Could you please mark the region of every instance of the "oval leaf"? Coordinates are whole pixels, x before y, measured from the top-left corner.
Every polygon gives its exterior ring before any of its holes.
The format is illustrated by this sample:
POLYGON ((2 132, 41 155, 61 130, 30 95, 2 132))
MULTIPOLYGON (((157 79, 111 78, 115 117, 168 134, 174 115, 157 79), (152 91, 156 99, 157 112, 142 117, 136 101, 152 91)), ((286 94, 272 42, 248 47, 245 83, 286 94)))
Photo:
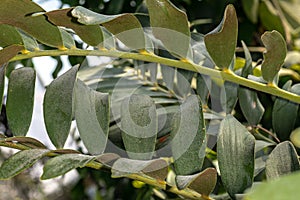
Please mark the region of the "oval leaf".
POLYGON ((221 178, 225 188, 229 195, 234 198, 235 194, 243 193, 245 189, 251 186, 253 181, 254 165, 254 154, 255 138, 249 133, 245 127, 241 124, 232 116, 228 115, 221 123, 220 129, 219 136, 217 143, 218 163, 220 168, 221 178))
POLYGON ((211 57, 217 66, 222 69, 227 69, 230 65, 233 59, 235 54, 235 50, 237 43, 238 27, 238 23, 235 9, 233 5, 228 5, 226 8, 224 15, 223 20, 221 23, 223 28, 219 31, 221 32, 208 34, 204 37, 205 44, 208 52, 211 57))
POLYGON ((0 24, 0 46, 3 47, 9 46, 15 44, 22 45, 23 43, 23 42, 22 38, 20 34, 15 27, 8 25, 4 24, 0 24))
POLYGON ((174 127, 171 133, 172 139, 171 147, 174 160, 175 171, 177 175, 187 175, 192 174, 201 170, 202 166, 205 156, 205 150, 206 146, 205 137, 206 132, 201 102, 200 97, 195 95, 191 95, 184 101, 180 108, 180 113, 177 113, 174 119, 174 127))
POLYGON ((107 94, 101 93, 91 89, 87 86, 81 81, 77 80, 75 87, 75 117, 80 136, 84 144, 88 150, 92 154, 100 154, 104 152, 106 145, 108 136, 109 128, 110 117, 109 104, 109 95, 107 94))
POLYGON ((73 90, 79 65, 73 67, 68 71, 56 79, 47 87, 44 99, 43 109, 44 111, 44 118, 46 129, 50 139, 54 145, 58 148, 62 148, 68 136, 71 124, 72 118, 73 90))
POLYGON ((277 75, 280 69, 284 62, 287 52, 287 47, 285 41, 285 40, 282 36, 278 31, 275 30, 271 32, 269 31, 265 32, 261 37, 263 43, 266 48, 266 52, 264 52, 264 59, 261 68, 263 78, 269 83, 272 84, 276 75, 277 75))
POLYGON ((49 150, 39 149, 30 149, 32 150, 27 150, 21 151, 15 154, 8 159, 3 162, 0 168, 0 179, 8 179, 20 173, 30 167, 45 155, 49 150))
POLYGON ((297 153, 294 147, 290 142, 286 141, 277 145, 271 153, 268 158, 266 162, 266 173, 267 179, 274 179, 279 177, 282 175, 284 175, 300 169, 300 164, 299 162, 297 153))
POLYGON ((151 159, 153 155, 155 149, 157 130, 158 124, 157 119, 157 115, 154 101, 150 97, 146 95, 138 95, 134 94, 129 97, 125 98, 122 103, 121 110, 121 120, 122 138, 127 152, 130 158, 137 159, 151 159))
POLYGON ((47 161, 43 169, 43 173, 41 177, 42 180, 50 179, 64 174, 68 172, 73 169, 80 167, 85 167, 85 165, 95 159, 95 157, 86 155, 78 154, 64 154, 59 156, 58 156, 51 159, 47 161))
POLYGON ((12 71, 9 81, 7 98, 6 107, 7 115, 9 126, 13 134, 19 136, 24 136, 26 135, 30 125, 33 111, 34 97, 35 81, 36 75, 34 69, 28 67, 24 67, 12 71))
POLYGON ((6 63, 15 56, 22 50, 24 49, 24 47, 20 45, 11 45, 6 47, 1 50, 0 51, 0 65, 4 65, 2 64, 6 63))

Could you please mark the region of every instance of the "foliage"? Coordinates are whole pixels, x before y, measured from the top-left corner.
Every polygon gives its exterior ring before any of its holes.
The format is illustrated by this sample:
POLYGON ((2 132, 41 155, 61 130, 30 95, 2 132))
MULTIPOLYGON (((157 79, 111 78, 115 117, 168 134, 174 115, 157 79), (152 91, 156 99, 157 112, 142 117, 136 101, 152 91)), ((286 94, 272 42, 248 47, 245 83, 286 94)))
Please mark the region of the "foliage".
MULTIPOLYGON (((201 33, 197 24, 191 13, 180 10, 194 4, 189 1, 173 1, 178 7, 168 0, 134 1, 138 6, 138 13, 125 13, 127 7, 116 8, 114 13, 109 6, 116 5, 113 0, 109 1, 100 14, 66 0, 62 1, 75 7, 46 12, 37 4, 29 0, 2 0, 0 8, 0 50, 1 78, 0 85, 1 97, 5 88, 4 75, 9 78, 6 103, 8 123, 14 137, 1 136, 0 145, 21 150, 2 163, 0 170, 0 179, 8 179, 27 169, 39 160, 46 159, 41 179, 49 179, 62 175, 75 168, 92 168, 98 171, 109 171, 112 178, 128 178, 134 180, 135 187, 142 187, 142 192, 132 196, 137 199, 168 199, 172 198, 209 199, 236 198, 256 199, 268 194, 269 190, 278 185, 282 188, 286 187, 285 181, 297 181, 297 174, 280 178, 299 169, 299 162, 297 152, 299 144, 299 111, 300 95, 298 65, 287 50, 287 45, 296 47, 299 19, 289 12, 299 4, 289 1, 241 1, 246 19, 254 24, 260 20, 266 31, 261 36, 261 43, 265 46, 261 62, 254 63, 252 55, 245 42, 241 42, 245 58, 239 57, 237 46, 243 34, 239 35, 238 18, 234 5, 227 5, 222 20, 214 30, 205 34, 201 33), (55 56, 68 55, 70 62, 76 65, 53 81, 46 89, 43 107, 44 121, 49 138, 57 149, 49 149, 36 139, 26 136, 33 110, 36 73, 33 66, 17 69, 17 65, 25 60, 40 56, 55 56), (73 120, 76 124, 80 137, 88 152, 63 149, 73 120), (88 56, 112 56, 111 66, 87 66, 75 60, 74 55, 78 58, 88 56), (255 181, 260 182, 266 180, 271 182, 250 189, 255 181), (90 46, 84 49, 82 43, 90 46)), ((279 195, 285 196, 286 190, 281 190, 279 195)), ((88 4, 96 1, 86 1, 84 5, 88 4)), ((133 6, 128 10, 133 12, 133 6)))

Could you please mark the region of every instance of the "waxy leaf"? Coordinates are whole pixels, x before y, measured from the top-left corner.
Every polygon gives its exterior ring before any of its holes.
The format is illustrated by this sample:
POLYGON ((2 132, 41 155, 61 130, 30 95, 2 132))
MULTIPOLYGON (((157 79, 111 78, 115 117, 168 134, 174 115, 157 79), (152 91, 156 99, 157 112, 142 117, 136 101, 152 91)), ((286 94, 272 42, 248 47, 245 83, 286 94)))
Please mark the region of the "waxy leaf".
POLYGON ((2 0, 0 4, 0 24, 6 24, 17 27, 21 29, 41 42, 47 45, 55 47, 63 47, 63 43, 59 29, 48 21, 46 20, 45 16, 41 15, 33 15, 31 14, 45 12, 42 8, 30 0, 2 0))
POLYGON ((251 186, 253 181, 254 165, 254 154, 255 138, 249 133, 245 127, 241 124, 232 116, 228 115, 221 123, 220 129, 219 136, 217 143, 218 163, 220 168, 221 178, 225 188, 229 195, 234 198, 235 194, 243 193, 245 189, 251 186))
POLYGON ((108 136, 109 128, 110 117, 109 104, 109 98, 108 94, 101 93, 91 89, 87 86, 81 81, 77 80, 75 87, 75 117, 80 136, 84 144, 88 150, 92 154, 100 154, 104 152, 106 145, 108 136))
POLYGON ((27 34, 21 30, 19 30, 20 34, 22 37, 23 42, 25 49, 25 50, 30 51, 40 50, 39 49, 39 47, 37 41, 32 37, 27 34))
POLYGON ((71 124, 72 118, 73 90, 79 65, 73 67, 68 71, 56 79, 47 87, 44 99, 44 104, 43 108, 44 112, 44 119, 47 132, 50 139, 54 145, 58 148, 62 148, 68 136, 71 124))
POLYGON ((157 115, 154 101, 150 97, 146 95, 140 95, 134 94, 124 99, 121 106, 121 124, 122 136, 126 151, 131 159, 151 159, 154 153, 156 141, 157 130, 158 124, 157 119, 157 115))
POLYGON ((210 33, 205 36, 204 39, 205 44, 208 52, 211 57, 216 65, 222 69, 228 69, 233 59, 235 54, 235 50, 237 43, 238 27, 238 23, 236 14, 235 9, 232 5, 228 5, 226 8, 225 13, 223 19, 222 23, 221 21, 222 29, 217 33, 210 33))
POLYGON ((182 11, 177 8, 168 0, 145 0, 148 8, 153 35, 162 42, 165 48, 171 53, 180 58, 186 58, 190 59, 191 55, 190 40, 190 31, 186 14, 182 11))
POLYGON ((300 164, 299 162, 297 153, 293 145, 288 140, 277 145, 273 150, 269 156, 266 162, 266 173, 267 179, 274 179, 279 177, 282 175, 284 175, 300 169, 300 164))
POLYGON ((263 78, 270 84, 273 84, 274 78, 275 78, 284 62, 286 56, 287 50, 286 44, 284 39, 281 34, 277 31, 271 31, 273 32, 268 31, 263 34, 261 38, 263 43, 264 44, 266 48, 266 52, 264 52, 264 59, 261 68, 263 78))
POLYGON ((36 75, 34 69, 27 67, 16 69, 11 72, 9 81, 7 98, 6 107, 7 115, 9 126, 12 131, 13 135, 22 136, 26 135, 30 125, 33 111, 34 97, 35 83, 36 75))
POLYGON ((29 150, 24 150, 17 153, 12 156, 8 159, 3 162, 0 168, 0 179, 8 179, 15 176, 16 175, 29 168, 30 167, 45 155, 49 150, 41 149, 33 149, 29 150))
POLYGON ((74 8, 68 8, 64 9, 56 10, 49 12, 45 13, 49 21, 58 26, 62 26, 74 30, 79 37, 85 42, 89 45, 93 46, 97 46, 103 42, 103 36, 102 31, 99 25, 85 25, 80 23, 76 21, 76 18, 72 16, 71 12, 74 8))
POLYGON ((24 49, 24 47, 20 45, 11 45, 6 47, 1 50, 0 51, 0 65, 4 65, 2 64, 6 63, 15 56, 22 50, 24 49))
POLYGON ((20 34, 15 27, 8 25, 4 24, 0 24, 0 46, 2 47, 11 46, 9 45, 17 44, 22 45, 23 43, 23 42, 22 38, 20 34))
POLYGON ((203 196, 208 197, 215 187, 217 182, 217 172, 215 168, 208 168, 203 171, 197 174, 186 176, 176 176, 176 182, 179 189, 184 189, 188 187, 189 188, 199 193, 203 196))
POLYGON ((202 108, 200 97, 195 95, 190 95, 183 103, 180 107, 180 110, 174 118, 174 127, 171 133, 172 141, 171 145, 174 161, 175 171, 177 175, 187 175, 195 173, 201 170, 205 155, 206 142, 205 141, 205 126, 202 108))
POLYGON ((95 157, 81 154, 64 154, 55 157, 47 161, 43 169, 43 173, 41 177, 42 180, 50 179, 58 176, 63 175, 73 169, 80 167, 85 167, 85 165, 95 159, 95 157))
POLYGON ((168 171, 168 163, 163 159, 156 159, 147 161, 141 160, 133 160, 125 158, 121 158, 114 162, 114 163, 112 167, 112 177, 115 178, 125 177, 131 174, 144 174, 149 176, 155 179, 164 180, 166 179, 168 171))

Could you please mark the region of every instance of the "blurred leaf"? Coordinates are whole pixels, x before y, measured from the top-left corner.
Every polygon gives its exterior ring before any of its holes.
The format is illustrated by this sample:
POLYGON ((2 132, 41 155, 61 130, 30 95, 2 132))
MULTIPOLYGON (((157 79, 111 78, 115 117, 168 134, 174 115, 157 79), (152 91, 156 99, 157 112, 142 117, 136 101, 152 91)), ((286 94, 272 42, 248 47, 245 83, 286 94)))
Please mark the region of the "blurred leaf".
POLYGON ((44 100, 44 107, 43 105, 44 113, 44 119, 47 132, 50 139, 54 145, 58 148, 62 148, 68 136, 71 124, 72 118, 72 113, 73 91, 74 85, 79 65, 73 67, 68 71, 53 81, 46 89, 44 100))
POLYGON ((242 6, 246 15, 252 23, 256 24, 257 22, 258 15, 259 3, 260 3, 259 0, 242 0, 242 6))
POLYGON ((104 152, 106 145, 108 136, 110 116, 109 98, 108 94, 101 93, 91 89, 87 86, 81 81, 77 80, 75 87, 75 117, 80 136, 84 144, 88 150, 92 154, 100 154, 104 152))
POLYGON ((176 71, 177 71, 176 76, 176 91, 180 96, 185 97, 190 93, 191 93, 191 82, 193 77, 195 73, 195 72, 182 69, 177 68, 176 71))
POLYGON ((294 129, 290 135, 290 139, 294 146, 298 148, 300 148, 300 127, 296 128, 295 131, 294 129))
POLYGON ((211 57, 216 65, 220 68, 223 69, 227 69, 230 65, 235 54, 235 49, 237 44, 238 24, 236 13, 234 6, 230 4, 226 8, 224 15, 223 20, 220 25, 222 25, 222 29, 217 33, 213 33, 207 34, 204 38, 205 44, 208 52, 211 57))
POLYGON ((168 163, 163 159, 157 159, 145 161, 143 160, 133 160, 125 158, 121 158, 114 162, 114 163, 112 167, 112 177, 115 178, 125 177, 131 174, 145 174, 152 177, 153 178, 161 180, 165 180, 166 177, 168 172, 168 163))
POLYGON ((186 58, 191 60, 190 37, 190 32, 187 17, 185 13, 177 8, 168 0, 145 0, 148 8, 152 30, 153 35, 161 41, 166 49, 171 53, 182 58, 186 58))
POLYGON ((64 9, 56 10, 45 13, 49 21, 58 26, 62 26, 74 30, 79 37, 85 42, 89 45, 93 46, 97 46, 101 44, 103 41, 103 36, 102 31, 99 25, 84 25, 77 22, 75 17, 72 17, 71 10, 72 12, 73 8, 68 8, 64 9))
POLYGON ((41 177, 42 180, 50 179, 58 176, 63 175, 73 169, 80 167, 85 167, 85 165, 95 159, 95 157, 81 154, 64 154, 55 157, 47 161, 43 169, 43 173, 41 177))
POLYGON ((15 44, 22 45, 23 43, 23 42, 22 38, 20 34, 15 27, 8 25, 4 24, 0 24, 0 46, 2 47, 6 47, 15 44))
POLYGON ((183 189, 187 188, 187 187, 201 194, 202 196, 207 197, 208 197, 215 187, 217 182, 217 172, 215 168, 208 168, 203 171, 199 173, 193 175, 187 176, 176 176, 176 179, 177 185, 180 190, 183 189))
POLYGON ((256 125, 260 122, 265 111, 265 110, 262 104, 259 99, 256 91, 244 87, 240 87, 238 90, 239 105, 240 105, 242 112, 245 117, 250 125, 256 125))
POLYGON ((13 135, 18 136, 24 136, 26 135, 31 123, 32 114, 33 112, 34 98, 35 82, 36 76, 35 72, 33 68, 25 67, 13 70, 10 76, 8 88, 6 107, 7 115, 9 126, 12 131, 13 135))
POLYGON ((271 2, 272 1, 266 0, 262 0, 264 1, 260 1, 259 12, 259 14, 260 20, 263 26, 268 30, 276 30, 280 32, 283 36, 285 33, 284 26, 282 21, 278 13, 278 10, 275 9, 271 2))
POLYGON ((2 64, 6 63, 15 56, 22 50, 24 49, 24 47, 20 45, 11 45, 6 47, 1 50, 0 51, 0 65, 4 65, 2 64))
POLYGON ((298 171, 297 173, 293 173, 289 175, 281 177, 281 178, 274 180, 262 183, 256 187, 255 187, 246 195, 245 200, 265 200, 266 198, 274 200, 293 199, 297 198, 300 194, 299 186, 300 182, 300 174, 298 171))
POLYGON ((31 14, 45 12, 42 8, 31 0, 21 0, 23 1, 15 0, 2 0, 0 5, 0 24, 6 24, 17 27, 23 30, 30 35, 37 39, 41 42, 47 45, 55 47, 63 47, 61 35, 59 29, 55 26, 46 20, 45 16, 38 14, 34 16, 31 14))
POLYGON ((17 153, 12 156, 3 162, 0 168, 0 179, 8 179, 15 176, 16 175, 29 168, 30 167, 45 155, 49 150, 41 149, 32 149, 30 150, 24 150, 17 153))
POLYGON ((221 123, 218 141, 217 142, 217 150, 218 162, 220 170, 221 176, 222 181, 226 190, 233 199, 235 194, 243 193, 245 189, 251 187, 253 181, 254 165, 254 154, 255 138, 249 133, 245 127, 241 124, 232 116, 228 115, 221 123))
POLYGON ((300 6, 298 1, 285 1, 279 0, 281 1, 278 1, 285 17, 289 24, 293 29, 297 29, 300 25, 300 19, 299 12, 300 6))
POLYGON ((246 45, 243 41, 241 41, 244 51, 245 57, 245 61, 246 61, 242 69, 242 77, 243 77, 247 78, 248 76, 248 75, 252 74, 253 69, 252 62, 252 58, 249 50, 246 45))
POLYGON ((274 179, 278 178, 283 175, 287 174, 300 169, 300 164, 299 162, 297 153, 292 143, 286 141, 277 145, 270 154, 266 162, 266 176, 268 180, 270 179, 274 179))
POLYGON ((286 44, 284 39, 278 31, 271 31, 273 32, 266 31, 261 37, 262 41, 264 44, 266 48, 266 52, 264 52, 264 59, 261 67, 262 73, 263 78, 269 83, 273 83, 275 77, 278 73, 280 69, 284 62, 286 56, 287 50, 286 44))
POLYGON ((157 129, 157 115, 154 101, 150 97, 146 95, 140 95, 134 94, 122 100, 121 113, 121 121, 122 137, 125 147, 127 153, 130 158, 137 159, 151 159, 154 153, 156 141, 157 129))
POLYGON ((105 27, 101 26, 100 27, 103 33, 103 47, 107 49, 115 49, 116 47, 116 42, 114 37, 113 34, 108 31, 105 27))
POLYGON ((172 143, 171 145, 174 162, 175 170, 176 175, 187 175, 195 173, 200 171, 205 157, 205 147, 206 149, 205 134, 206 134, 202 108, 200 97, 195 95, 190 95, 182 104, 180 107, 180 110, 174 118, 173 130, 171 131, 172 143))

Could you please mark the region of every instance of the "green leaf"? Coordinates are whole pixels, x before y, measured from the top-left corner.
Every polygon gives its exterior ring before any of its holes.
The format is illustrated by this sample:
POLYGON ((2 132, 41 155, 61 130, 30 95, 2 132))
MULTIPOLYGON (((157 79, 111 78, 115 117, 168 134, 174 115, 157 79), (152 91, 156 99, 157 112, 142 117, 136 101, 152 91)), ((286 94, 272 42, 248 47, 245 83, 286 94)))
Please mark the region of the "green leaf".
POLYGON ((58 148, 62 148, 68 136, 71 124, 72 118, 72 111, 73 93, 74 85, 76 78, 77 72, 79 68, 79 65, 73 67, 68 71, 53 81, 46 89, 43 108, 44 112, 44 119, 47 132, 50 139, 54 145, 58 148))
POLYGON ((238 27, 238 23, 236 14, 234 6, 230 4, 230 5, 227 6, 224 15, 222 23, 221 21, 222 29, 217 33, 213 33, 207 34, 204 38, 205 43, 207 50, 209 53, 214 62, 219 68, 224 69, 228 69, 233 59, 235 54, 235 50, 237 43, 238 27))
POLYGON ((242 77, 243 77, 247 78, 249 74, 252 74, 253 69, 252 62, 252 58, 249 50, 244 42, 245 41, 241 41, 244 51, 245 56, 245 60, 246 60, 245 64, 242 69, 242 75, 241 73, 242 77))
POLYGON ((241 124, 232 116, 228 115, 221 123, 220 129, 219 136, 217 143, 218 163, 219 165, 221 176, 222 181, 226 190, 233 199, 235 194, 243 193, 245 189, 249 188, 252 184, 253 180, 254 166, 254 154, 255 138, 249 133, 245 127, 241 124))
POLYGON ((41 42, 47 45, 60 48, 63 47, 62 39, 60 33, 59 29, 48 21, 45 16, 37 14, 36 16, 31 14, 45 12, 42 8, 30 0, 2 0, 0 4, 0 24, 6 24, 17 27, 23 30, 30 35, 37 39, 41 42))
POLYGON ((26 135, 30 125, 33 111, 34 97, 35 83, 36 75, 34 69, 27 67, 16 69, 11 72, 9 81, 6 107, 7 115, 9 126, 13 134, 19 136, 24 136, 26 135))
POLYGON ((14 136, 16 137, 11 137, 5 138, 5 142, 8 142, 19 143, 28 147, 33 148, 39 148, 46 149, 46 146, 36 139, 30 137, 18 136, 14 136))
POLYGON ((257 92, 251 89, 249 89, 245 87, 240 87, 238 90, 239 105, 240 105, 242 112, 245 117, 250 125, 256 125, 260 122, 265 111, 264 107, 263 106, 258 97, 257 92))
POLYGON ((300 148, 300 127, 299 127, 294 130, 292 132, 290 136, 290 139, 294 146, 298 148, 300 148))
POLYGON ((183 97, 185 97, 189 94, 191 93, 191 82, 193 77, 195 73, 192 71, 190 71, 182 69, 176 69, 176 78, 177 80, 175 84, 176 88, 176 93, 183 97))
POLYGON ((125 158, 121 158, 114 162, 114 163, 112 167, 112 177, 115 178, 125 177, 132 174, 144 174, 156 179, 163 180, 165 180, 166 177, 168 172, 168 163, 163 159, 157 159, 145 161, 143 160, 134 160, 125 158))
POLYGON ((58 29, 60 30, 63 41, 64 47, 68 48, 69 49, 76 48, 76 45, 74 40, 71 34, 70 34, 65 30, 61 28, 58 29))
POLYGON ((187 176, 176 176, 176 181, 178 189, 182 190, 183 189, 187 188, 187 187, 199 193, 203 196, 208 197, 215 187, 217 182, 217 172, 215 168, 208 168, 203 171, 199 173, 193 175, 187 176))
POLYGON ((239 88, 237 84, 231 82, 225 81, 224 84, 224 89, 221 89, 221 103, 224 110, 227 114, 231 114, 237 102, 238 98, 238 88, 239 88))
POLYGON ((284 39, 281 34, 277 31, 271 31, 273 32, 266 31, 261 37, 263 43, 266 48, 266 52, 264 54, 264 59, 261 67, 262 73, 263 78, 269 83, 273 83, 275 77, 278 73, 280 69, 284 62, 286 56, 287 50, 286 44, 284 39))
POLYGON ((103 34, 101 29, 99 25, 84 25, 77 22, 75 17, 72 17, 71 12, 74 8, 68 8, 64 9, 56 10, 49 12, 45 13, 49 21, 58 26, 62 26, 74 30, 79 37, 85 42, 89 45, 93 46, 97 46, 101 44, 103 41, 103 34))
POLYGON ((191 60, 190 36, 191 36, 187 17, 185 13, 177 8, 168 0, 145 0, 148 8, 152 30, 153 35, 161 41, 166 49, 171 53, 175 55, 180 58, 186 58, 191 60))
POLYGON ((245 198, 245 200, 265 200, 266 198, 274 200, 293 199, 297 198, 300 194, 299 186, 300 182, 300 174, 298 171, 297 173, 293 173, 289 175, 284 176, 278 179, 262 183, 256 187, 255 187, 249 192, 245 198))
POLYGON ((157 129, 158 124, 157 119, 157 115, 154 101, 150 97, 146 95, 140 95, 134 94, 129 97, 125 98, 122 103, 121 110, 121 122, 122 138, 127 152, 130 158, 135 159, 151 159, 154 153, 156 141, 157 129))
POLYGON ((39 47, 37 41, 32 37, 27 34, 21 30, 19 30, 19 32, 22 37, 22 38, 24 45, 25 49, 29 51, 34 51, 39 50, 39 47))
POLYGON ((246 15, 250 20, 252 23, 256 24, 257 22, 258 14, 259 4, 259 0, 242 0, 242 6, 244 11, 246 15))
POLYGON ((42 181, 43 180, 54 178, 63 175, 73 169, 80 167, 85 167, 85 165, 95 159, 95 157, 81 154, 64 154, 55 157, 47 161, 43 169, 43 173, 41 177, 42 181))
POLYGON ((0 179, 8 179, 15 176, 16 175, 29 168, 30 167, 45 155, 49 150, 41 149, 33 149, 29 150, 24 150, 17 153, 12 156, 8 159, 3 162, 0 168, 0 179))
POLYGON ((288 140, 277 145, 273 150, 269 156, 266 162, 266 173, 267 179, 274 179, 286 174, 291 173, 295 171, 300 169, 300 164, 299 162, 297 153, 293 145, 288 140))
POLYGON ((108 135, 110 118, 109 95, 105 93, 101 93, 91 89, 87 86, 81 81, 77 80, 75 87, 75 117, 80 136, 84 144, 88 150, 92 154, 100 154, 104 152, 106 146, 108 135))
POLYGON ((300 15, 299 17, 298 12, 300 8, 299 2, 295 1, 279 1, 280 7, 281 8, 284 15, 288 23, 291 27, 291 28, 296 29, 299 27, 300 23, 300 15))
POLYGON ((4 65, 2 64, 6 63, 15 56, 22 50, 24 49, 24 47, 20 45, 11 45, 6 47, 1 50, 0 51, 0 65, 4 65))
POLYGON ((4 64, 0 66, 0 100, 1 98, 0 110, 2 110, 2 105, 4 92, 5 84, 5 80, 6 68, 7 66, 8 65, 4 64))
POLYGON ((103 154, 102 154, 96 157, 95 160, 99 162, 103 165, 109 168, 111 168, 113 164, 116 160, 120 158, 120 156, 114 153, 105 153, 103 154))
POLYGON ((174 161, 175 171, 177 175, 187 175, 192 174, 201 170, 205 155, 206 142, 205 141, 205 125, 203 115, 202 107, 200 97, 195 95, 190 95, 183 103, 180 108, 180 112, 174 117, 174 127, 171 132, 172 142, 171 144, 173 157, 174 161))
POLYGON ((22 38, 20 34, 15 27, 8 25, 4 24, 0 24, 0 46, 3 47, 9 46, 15 44, 22 45, 23 43, 23 42, 22 38))
POLYGON ((209 91, 208 87, 208 83, 209 81, 207 76, 205 75, 203 75, 199 73, 197 73, 196 83, 197 87, 196 85, 196 91, 198 95, 199 95, 203 105, 206 105, 207 104, 209 91))

